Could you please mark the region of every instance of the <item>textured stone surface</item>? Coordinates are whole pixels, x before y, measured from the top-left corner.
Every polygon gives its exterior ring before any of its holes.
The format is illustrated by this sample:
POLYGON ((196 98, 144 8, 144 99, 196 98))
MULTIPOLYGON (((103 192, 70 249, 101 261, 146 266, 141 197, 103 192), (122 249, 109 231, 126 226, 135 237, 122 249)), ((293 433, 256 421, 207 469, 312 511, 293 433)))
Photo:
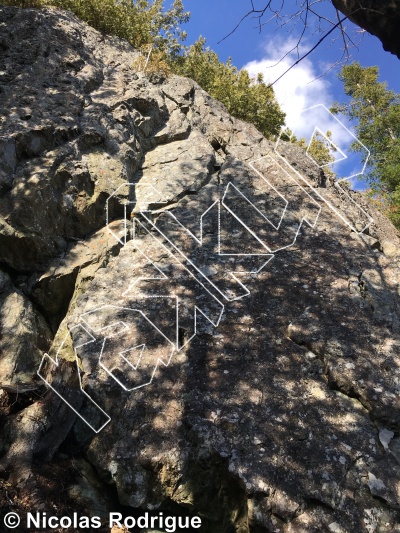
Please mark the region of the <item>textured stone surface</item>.
MULTIPOLYGON (((120 245, 107 228, 103 228, 86 239, 70 245, 62 256, 55 259, 51 262, 45 272, 32 275, 23 285, 28 294, 41 309, 45 309, 53 330, 57 331, 59 324, 66 313, 73 294, 78 290, 80 280, 84 277, 94 277, 94 273, 100 268, 104 268, 112 255, 117 253, 120 245)), ((122 223, 117 221, 109 224, 109 229, 117 234, 123 229, 122 223)))
POLYGON ((52 335, 48 324, 26 296, 13 286, 8 274, 0 271, 0 307, 1 341, 0 374, 2 383, 10 383, 14 381, 30 381, 31 375, 35 373, 44 351, 49 349, 52 339, 52 335))
POLYGON ((396 55, 400 58, 400 38, 398 30, 400 19, 400 14, 399 3, 395 0, 382 0, 378 3, 371 0, 332 0, 333 5, 349 18, 353 22, 379 38, 383 45, 384 49, 396 55))
POLYGON ((280 144, 281 158, 253 126, 234 119, 191 80, 133 72, 135 51, 118 40, 104 37, 67 14, 51 10, 37 11, 0 8, 0 34, 6 50, 0 61, 2 95, 1 134, 3 164, 0 189, 0 257, 4 272, 0 278, 1 380, 11 384, 43 383, 35 373, 46 351, 40 372, 70 407, 52 391, 18 397, 10 387, 2 390, 1 474, 27 499, 49 509, 35 464, 63 465, 66 457, 78 457, 82 475, 62 486, 71 501, 92 511, 102 506, 111 511, 151 510, 202 516, 204 532, 399 532, 400 434, 400 276, 398 232, 357 193, 343 191, 294 145, 280 144), (358 233, 366 224, 358 203, 376 219, 363 234, 358 233), (18 46, 17 35, 25 37, 24 47, 18 46))

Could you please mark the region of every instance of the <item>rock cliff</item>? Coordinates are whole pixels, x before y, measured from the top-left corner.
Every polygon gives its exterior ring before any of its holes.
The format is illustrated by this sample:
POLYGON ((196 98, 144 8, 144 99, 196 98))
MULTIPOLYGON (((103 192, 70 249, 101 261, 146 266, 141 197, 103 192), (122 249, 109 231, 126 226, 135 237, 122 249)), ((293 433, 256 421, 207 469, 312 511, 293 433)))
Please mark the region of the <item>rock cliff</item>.
POLYGON ((38 11, 0 7, 0 239, 1 417, 0 454, 2 509, 41 509, 54 513, 82 509, 95 514, 122 509, 128 514, 143 509, 201 516, 203 532, 400 532, 400 240, 396 230, 358 194, 339 187, 297 145, 280 142, 279 149, 250 125, 234 119, 191 80, 134 71, 136 52, 123 41, 101 35, 66 12, 49 9, 38 11))

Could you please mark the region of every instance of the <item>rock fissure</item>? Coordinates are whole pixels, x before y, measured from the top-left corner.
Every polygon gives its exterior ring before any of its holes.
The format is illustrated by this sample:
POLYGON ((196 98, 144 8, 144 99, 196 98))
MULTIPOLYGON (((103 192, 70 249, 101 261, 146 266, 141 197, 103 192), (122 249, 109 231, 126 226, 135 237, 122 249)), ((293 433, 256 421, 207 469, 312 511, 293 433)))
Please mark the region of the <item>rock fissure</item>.
POLYGON ((333 391, 337 391, 352 400, 356 400, 362 408, 366 410, 371 421, 376 428, 378 433, 382 423, 384 424, 387 421, 384 419, 380 419, 374 412, 370 402, 366 400, 362 393, 358 392, 353 386, 348 387, 347 383, 345 385, 338 382, 334 375, 334 372, 329 360, 324 354, 315 354, 312 350, 312 345, 306 342, 302 343, 295 340, 291 337, 287 337, 301 348, 307 348, 312 355, 320 360, 323 365, 325 382, 328 388, 333 391))

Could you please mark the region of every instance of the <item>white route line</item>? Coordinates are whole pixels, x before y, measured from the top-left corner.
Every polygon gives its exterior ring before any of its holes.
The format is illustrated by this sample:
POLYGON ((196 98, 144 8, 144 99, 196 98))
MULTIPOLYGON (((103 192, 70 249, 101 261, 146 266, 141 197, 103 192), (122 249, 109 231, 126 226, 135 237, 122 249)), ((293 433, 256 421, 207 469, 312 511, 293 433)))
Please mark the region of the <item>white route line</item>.
MULTIPOLYGON (((275 144, 274 151, 284 164, 288 166, 296 175, 300 179, 307 184, 316 196, 320 199, 353 231, 358 234, 364 233, 369 226, 374 222, 374 219, 350 196, 348 192, 339 185, 340 181, 345 181, 357 176, 363 175, 370 156, 370 150, 334 115, 322 104, 317 104, 308 108, 304 109, 302 113, 320 108, 324 109, 336 122, 341 127, 366 151, 367 156, 360 172, 341 178, 336 180, 335 185, 365 216, 369 222, 359 231, 316 189, 312 185, 305 177, 301 174, 279 153, 278 148, 283 133, 286 128, 283 127, 275 144)), ((338 148, 334 143, 323 134, 321 128, 314 128, 314 133, 316 129, 336 148, 343 154, 343 151, 338 148)), ((318 166, 316 161, 306 153, 307 157, 313 161, 318 166)), ((333 166, 336 162, 343 160, 343 158, 328 164, 333 166)), ((295 131, 293 131, 290 137, 295 136, 295 131)), ((309 148, 308 144, 307 153, 309 148)), ((312 137, 309 144, 311 143, 312 137)))
MULTIPOLYGON (((306 222, 313 229, 316 225, 322 208, 308 192, 299 184, 296 181, 269 153, 268 155, 249 162, 249 166, 275 191, 282 197, 286 204, 280 220, 277 226, 258 210, 256 206, 232 184, 230 182, 227 186, 232 185, 239 194, 265 219, 277 230, 279 230, 283 221, 289 202, 284 196, 276 190, 276 189, 254 165, 258 161, 270 158, 272 162, 278 166, 303 192, 318 209, 318 212, 313 223, 308 220, 306 216, 300 219, 296 233, 292 242, 273 251, 264 243, 262 243, 269 252, 273 254, 290 247, 294 245, 300 232, 304 222, 306 222)), ((223 204, 225 208, 247 228, 241 219, 237 217, 235 213, 224 203, 226 191, 223 198, 223 204)), ((259 240, 250 229, 247 230, 251 233, 259 240)))
MULTIPOLYGON (((126 393, 150 385, 161 363, 165 368, 170 364, 173 354, 180 351, 197 333, 197 318, 199 313, 215 327, 219 325, 225 309, 224 305, 191 270, 184 265, 159 237, 165 239, 173 250, 177 251, 190 266, 204 278, 207 283, 228 301, 238 300, 250 294, 249 290, 234 274, 237 270, 228 272, 244 291, 243 295, 231 299, 214 284, 206 274, 172 241, 158 228, 148 216, 151 210, 140 209, 140 214, 147 223, 146 225, 137 219, 133 221, 133 236, 138 225, 157 242, 178 265, 196 281, 220 307, 220 312, 215 321, 194 304, 194 333, 183 345, 179 347, 180 301, 178 295, 152 295, 136 294, 134 298, 153 299, 175 299, 176 318, 175 337, 174 343, 150 320, 142 310, 135 308, 111 305, 104 305, 82 314, 80 323, 70 328, 59 348, 54 359, 46 353, 42 359, 37 374, 95 433, 99 433, 112 419, 83 389, 77 349, 95 342, 103 335, 103 340, 98 359, 98 364, 126 393), (127 323, 120 320, 97 330, 91 327, 85 319, 87 315, 94 316, 96 312, 107 309, 120 310, 139 314, 157 331, 170 347, 170 352, 165 362, 161 357, 157 357, 149 382, 128 389, 102 361, 107 340, 119 336, 130 329, 127 323), (80 389, 85 396, 107 419, 98 430, 87 420, 57 391, 41 372, 45 362, 50 361, 59 368, 59 354, 69 335, 73 338, 73 333, 81 327, 91 339, 73 347, 80 389), (156 235, 152 234, 151 229, 155 230, 156 235), (90 331, 98 335, 97 339, 90 331), (111 332, 104 336, 107 331, 111 332)), ((316 226, 322 208, 302 185, 276 160, 276 156, 321 200, 348 226, 357 233, 356 228, 297 171, 277 150, 283 132, 282 130, 274 147, 274 157, 271 153, 249 163, 250 167, 286 203, 277 226, 263 213, 231 182, 227 184, 221 200, 214 201, 200 216, 200 240, 170 212, 164 212, 199 246, 203 246, 203 221, 208 212, 217 206, 218 212, 218 246, 216 256, 265 256, 269 258, 258 270, 242 271, 248 274, 257 274, 267 265, 277 252, 293 246, 305 221, 312 229, 316 226), (303 192, 318 209, 313 224, 305 215, 301 218, 293 242, 278 249, 273 252, 243 220, 227 204, 227 196, 231 187, 267 222, 278 232, 288 210, 289 202, 253 164, 268 158, 281 169, 303 192), (221 253, 221 205, 260 243, 266 253, 221 253)), ((128 217, 127 206, 136 204, 134 200, 123 200, 124 210, 124 234, 122 238, 110 229, 109 204, 122 188, 135 189, 136 184, 123 183, 106 200, 106 219, 107 229, 121 245, 126 246, 129 230, 127 224, 128 217)), ((147 343, 142 343, 117 353, 131 369, 138 371, 147 343), (124 354, 131 352, 141 347, 136 365, 132 364, 124 354)), ((140 276, 133 281, 123 293, 125 297, 139 281, 157 281, 170 279, 157 266, 140 246, 140 240, 135 239, 135 249, 140 252, 161 275, 158 277, 140 276)), ((361 172, 342 179, 349 179, 364 172, 370 152, 324 105, 320 104, 307 109, 303 112, 322 107, 365 149, 368 155, 361 172)), ((315 126, 311 141, 317 131, 344 157, 333 162, 333 164, 347 158, 346 154, 323 133, 319 128, 315 126)), ((360 233, 364 231, 374 220, 353 200, 347 192, 336 183, 334 184, 371 220, 360 233)), ((155 191, 159 199, 156 203, 166 203, 161 193, 151 184, 144 185, 155 191)), ((309 154, 310 141, 305 155, 316 162, 309 154)))
POLYGON ((299 179, 300 179, 307 184, 316 196, 324 202, 349 228, 353 231, 358 234, 364 233, 367 228, 374 222, 374 219, 358 204, 353 200, 350 196, 339 184, 335 186, 340 189, 360 210, 364 214, 369 221, 362 230, 358 230, 320 193, 305 178, 293 167, 287 162, 283 156, 276 152, 277 156, 297 175, 299 179))
MULTIPOLYGON (((232 298, 228 296, 203 272, 201 268, 194 263, 182 250, 161 231, 148 217, 145 212, 141 212, 141 214, 150 225, 183 257, 185 261, 191 265, 220 295, 228 301, 233 301, 241 299, 249 295, 250 292, 246 286, 234 275, 234 271, 227 271, 231 275, 244 291, 242 295, 232 298)), ((203 238, 202 221, 200 227, 201 229, 200 240, 177 219, 174 214, 168 212, 168 215, 181 227, 183 231, 190 235, 199 245, 202 245, 203 238)), ((262 268, 274 257, 271 253, 266 253, 264 254, 217 254, 222 256, 231 255, 239 255, 254 256, 252 255, 268 256, 269 258, 264 264, 262 268)), ((219 210, 219 202, 215 201, 203 214, 203 215, 211 209, 215 205, 217 205, 219 210)), ((196 278, 195 279, 205 288, 205 287, 201 281, 196 278)), ((267 247, 256 237, 258 241, 262 244, 265 249, 267 247)), ((255 273, 255 271, 244 271, 250 274, 255 273)))
MULTIPOLYGON (((224 313, 225 309, 224 305, 195 275, 172 253, 170 249, 166 247, 164 243, 153 234, 151 232, 148 227, 143 224, 138 219, 134 219, 134 225, 138 225, 153 239, 160 245, 165 252, 174 259, 179 266, 183 268, 186 273, 196 281, 220 307, 220 313, 215 321, 204 313, 198 306, 194 305, 194 333, 180 348, 178 345, 179 321, 179 312, 177 318, 176 332, 177 338, 177 348, 179 352, 197 333, 197 311, 203 315, 214 327, 218 327, 224 313)), ((158 268, 147 254, 140 247, 140 241, 135 239, 134 247, 159 270, 158 268)), ((139 278, 133 282, 123 294, 126 295, 135 284, 140 280, 151 280, 155 278, 139 278)), ((179 309, 179 298, 175 295, 177 299, 179 309)))
MULTIPOLYGON (((49 354, 45 353, 39 366, 37 374, 79 417, 84 422, 97 434, 110 422, 111 418, 85 391, 82 384, 81 372, 79 368, 79 359, 76 350, 81 347, 88 345, 94 342, 108 330, 115 330, 115 326, 119 325, 123 328, 108 335, 104 336, 102 346, 99 354, 98 361, 99 366, 117 382, 120 387, 129 392, 147 385, 151 383, 157 370, 161 364, 166 367, 169 365, 173 355, 176 351, 176 347, 162 332, 140 309, 123 307, 110 305, 103 305, 81 315, 81 322, 68 330, 57 352, 55 360, 49 354), (84 317, 87 315, 92 315, 100 310, 108 308, 138 313, 171 345, 170 352, 166 363, 159 357, 157 359, 149 382, 130 388, 125 387, 123 383, 101 361, 104 353, 104 349, 107 339, 119 336, 130 329, 128 324, 123 321, 118 321, 97 330, 88 324, 84 317), (83 329, 92 339, 88 341, 74 346, 75 360, 79 382, 80 390, 86 397, 107 419, 107 420, 98 430, 72 406, 41 373, 44 363, 49 360, 58 368, 59 364, 58 356, 66 341, 69 335, 79 328, 83 329), (90 332, 92 331, 98 336, 97 338, 90 332)), ((119 354, 133 369, 137 370, 143 351, 146 347, 146 344, 142 344, 143 348, 136 367, 131 364, 122 354, 137 347, 133 347, 119 354)), ((164 296, 160 296, 160 298, 171 298, 176 300, 176 297, 164 296)))
MULTIPOLYGON (((339 181, 346 179, 350 179, 359 175, 363 174, 367 165, 368 161, 370 157, 370 151, 354 134, 351 130, 350 130, 323 104, 317 104, 304 109, 303 109, 302 113, 320 108, 324 109, 336 123, 348 133, 366 152, 367 156, 363 165, 361 171, 346 177, 341 178, 339 181)), ((280 140, 285 127, 282 127, 281 132, 277 140, 275 145, 275 149, 276 149, 280 140)), ((332 145, 336 147, 336 146, 331 139, 327 139, 332 145)), ((317 128, 323 136, 327 138, 320 128, 317 128)), ((291 138, 295 135, 295 131, 293 131, 290 137, 291 138)), ((333 165, 339 161, 335 161, 331 163, 333 165)), ((339 152, 343 153, 340 149, 339 152)), ((315 160, 313 161, 317 164, 315 160)), ((345 156, 346 158, 349 156, 345 156)))
POLYGON ((249 203, 258 214, 268 222, 274 229, 279 230, 281 224, 286 212, 289 203, 283 195, 277 191, 273 185, 264 178, 261 173, 256 170, 252 165, 253 161, 249 163, 249 164, 252 169, 256 171, 259 175, 269 186, 275 190, 280 197, 284 200, 285 204, 280 220, 277 226, 252 203, 232 182, 229 182, 225 189, 225 191, 221 202, 224 207, 246 228, 260 243, 263 247, 270 251, 269 247, 267 247, 247 225, 226 205, 225 200, 226 196, 228 192, 229 188, 232 188, 249 203))
POLYGON ((82 421, 86 423, 95 433, 100 433, 111 420, 111 418, 84 390, 82 385, 81 372, 79 368, 78 355, 77 357, 76 348, 95 342, 95 337, 81 324, 72 327, 66 334, 56 354, 55 360, 46 353, 44 355, 37 371, 37 375, 56 393, 58 397, 66 403, 82 421), (41 373, 42 368, 45 362, 49 360, 59 369, 59 361, 58 357, 60 351, 63 347, 65 342, 72 331, 79 328, 84 329, 89 336, 92 337, 92 340, 73 347, 75 355, 75 362, 77 370, 79 382, 80 390, 93 405, 106 417, 107 421, 98 429, 94 427, 63 397, 41 373))
POLYGON ((332 140, 327 137, 327 135, 322 132, 321 129, 316 126, 310 139, 310 141, 307 147, 306 153, 307 157, 315 163, 320 168, 328 167, 329 165, 333 165, 341 161, 348 159, 348 157, 332 140), (342 157, 334 160, 334 161, 321 165, 320 166, 317 162, 309 153, 313 139, 316 137, 316 132, 318 132, 329 144, 333 146, 334 149, 340 153, 342 157))
MULTIPOLYGON (((127 187, 130 189, 136 190, 136 184, 131 184, 127 182, 122 184, 107 198, 106 203, 106 226, 108 230, 113 236, 121 245, 125 245, 127 242, 127 237, 128 233, 127 222, 128 217, 127 214, 127 205, 136 205, 136 201, 130 200, 129 199, 125 200, 123 204, 124 208, 124 236, 122 240, 115 232, 111 230, 109 226, 110 222, 109 211, 109 203, 112 198, 123 188, 127 187)), ((163 203, 167 203, 167 200, 163 196, 154 186, 150 184, 146 184, 145 187, 151 189, 157 193, 158 197, 157 203, 161 204, 163 203)), ((144 188, 142 184, 141 188, 144 188)))
MULTIPOLYGON (((105 305, 80 315, 82 319, 86 324, 85 318, 84 320, 85 315, 92 315, 102 309, 115 309, 121 311, 135 312, 140 314, 163 338, 172 347, 166 363, 159 357, 156 361, 150 380, 146 383, 130 388, 125 387, 123 383, 117 378, 109 368, 102 363, 105 345, 108 338, 112 336, 106 336, 104 337, 98 361, 100 367, 114 379, 125 391, 129 392, 133 390, 141 388, 151 383, 160 364, 164 365, 165 367, 169 366, 172 357, 176 350, 175 344, 168 339, 158 327, 144 314, 142 310, 135 308, 121 306, 105 305)), ((144 349, 146 349, 146 343, 142 343, 141 345, 137 345, 124 351, 130 351, 139 346, 143 346, 141 354, 142 355, 144 349)), ((130 363, 123 355, 122 358, 135 370, 137 370, 139 363, 135 366, 130 363)), ((99 337, 106 329, 115 325, 115 324, 98 330, 99 337)), ((176 297, 164 296, 157 296, 157 298, 171 298, 176 300, 176 297)), ((122 322, 127 329, 130 329, 128 325, 124 322, 122 322)), ((116 335, 120 336, 121 332, 120 330, 116 335)), ((96 329, 90 328, 96 333, 96 329)), ((152 295, 147 298, 154 298, 152 295)), ((118 353, 121 355, 122 351, 118 353)))

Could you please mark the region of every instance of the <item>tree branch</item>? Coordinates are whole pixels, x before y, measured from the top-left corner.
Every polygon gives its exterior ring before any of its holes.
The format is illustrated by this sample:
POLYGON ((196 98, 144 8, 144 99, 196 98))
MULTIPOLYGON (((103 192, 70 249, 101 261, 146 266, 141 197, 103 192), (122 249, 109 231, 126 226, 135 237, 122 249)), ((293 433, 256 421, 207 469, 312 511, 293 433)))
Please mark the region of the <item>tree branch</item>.
POLYGON ((322 38, 305 54, 301 57, 294 63, 281 75, 272 83, 268 85, 272 87, 275 83, 276 83, 293 68, 302 61, 314 51, 329 35, 347 19, 347 17, 343 17, 343 18, 339 20, 339 22, 334 25, 328 32, 324 34, 322 38))
POLYGON ((335 65, 344 61, 349 61, 350 57, 350 46, 358 47, 349 35, 343 25, 344 21, 349 18, 352 14, 340 19, 339 11, 335 8, 335 12, 336 24, 334 18, 319 13, 314 7, 325 0, 301 0, 298 6, 284 14, 285 0, 269 0, 262 9, 256 9, 254 0, 250 0, 251 8, 240 20, 232 30, 222 39, 218 43, 220 43, 236 32, 243 21, 252 15, 259 20, 257 28, 261 31, 261 28, 270 22, 275 18, 280 29, 289 24, 292 26, 291 33, 301 21, 302 29, 295 45, 287 52, 272 66, 276 66, 295 50, 297 51, 298 60, 281 76, 270 85, 272 85, 278 81, 288 72, 317 48, 332 32, 338 28, 340 29, 340 35, 343 40, 344 48, 342 55, 335 65), (310 13, 318 20, 318 26, 312 34, 324 32, 322 37, 318 41, 306 54, 300 57, 300 45, 306 35, 306 31, 312 28, 312 21, 310 22, 310 13), (271 17, 266 21, 262 20, 268 11, 271 13, 271 17), (329 23, 328 30, 325 26, 329 23))

